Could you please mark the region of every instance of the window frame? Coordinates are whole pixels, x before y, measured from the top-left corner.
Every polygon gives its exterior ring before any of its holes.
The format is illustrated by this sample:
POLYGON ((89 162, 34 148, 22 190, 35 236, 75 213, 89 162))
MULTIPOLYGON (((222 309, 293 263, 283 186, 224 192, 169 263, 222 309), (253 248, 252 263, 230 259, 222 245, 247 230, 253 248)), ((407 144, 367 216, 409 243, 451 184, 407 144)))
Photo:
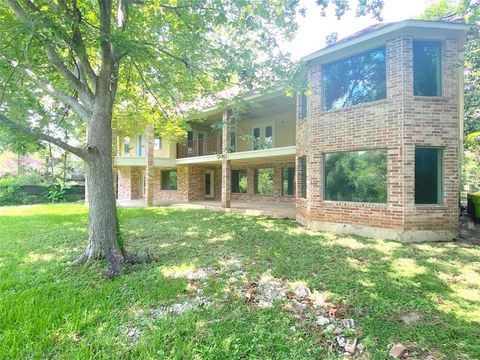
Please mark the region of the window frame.
POLYGON ((232 194, 247 194, 248 192, 248 179, 247 170, 245 169, 232 169, 231 172, 231 190, 232 194), (244 173, 245 177, 247 180, 247 188, 244 190, 246 191, 240 191, 240 173, 244 173), (238 180, 238 191, 233 191, 237 189, 234 189, 235 184, 234 181, 235 175, 234 177, 234 172, 239 175, 236 176, 238 180))
POLYGON ((444 193, 445 185, 444 154, 445 150, 443 147, 427 146, 415 146, 414 161, 414 202, 415 206, 440 206, 444 205, 445 195, 444 193), (416 161, 418 149, 426 150, 434 150, 438 151, 437 156, 437 202, 435 203, 417 202, 417 159, 416 161))
POLYGON ((160 190, 165 191, 177 191, 178 189, 178 173, 176 169, 171 169, 169 170, 161 170, 160 175, 160 190), (168 180, 166 184, 165 185, 164 180, 164 173, 168 173, 169 179, 170 181, 170 173, 172 173, 173 172, 177 173, 176 174, 175 188, 171 188, 170 189, 169 184, 168 180))
POLYGON ((262 167, 260 168, 255 168, 254 171, 254 194, 264 196, 274 196, 275 192, 275 168, 273 167, 262 167), (259 170, 267 170, 269 169, 273 170, 272 171, 272 190, 271 194, 263 194, 259 192, 258 185, 259 170))
POLYGON ((161 137, 155 137, 154 140, 154 150, 162 150, 163 146, 163 142, 161 137))
POLYGON ((387 67, 388 63, 387 58, 387 48, 386 44, 382 44, 382 45, 359 52, 352 55, 328 62, 321 65, 321 108, 323 112, 336 111, 350 108, 355 106, 359 106, 370 103, 384 100, 388 98, 388 91, 387 80, 388 71, 387 67), (326 108, 326 101, 325 70, 328 66, 350 60, 350 59, 378 51, 379 50, 383 50, 385 66, 385 89, 384 96, 380 97, 377 99, 359 102, 355 104, 348 105, 335 108, 333 106, 326 108))
POLYGON ((131 145, 131 140, 130 136, 126 136, 124 137, 123 146, 123 154, 124 156, 128 156, 130 155, 131 145), (127 140, 128 138, 128 142, 127 140))
POLYGON ((444 92, 443 89, 443 57, 444 45, 443 41, 439 40, 415 39, 412 43, 412 61, 413 65, 412 69, 413 75, 412 73, 413 85, 413 96, 418 97, 433 97, 435 98, 442 97, 444 92), (415 48, 415 44, 437 44, 439 48, 439 52, 438 67, 436 76, 437 86, 437 95, 427 95, 417 94, 415 85, 416 83, 415 78, 416 80, 416 71, 415 48))
POLYGON ((296 190, 295 171, 295 165, 286 165, 288 166, 283 166, 281 170, 282 172, 282 196, 286 197, 290 197, 295 196, 296 190), (291 169, 292 169, 293 175, 293 183, 291 189, 292 187, 292 194, 285 193, 284 190, 284 181, 287 180, 287 189, 289 188, 288 183, 289 179, 288 174, 288 170, 291 169), (285 174, 285 170, 287 170, 287 177, 286 180, 284 176, 285 174))
POLYGON ((299 94, 300 108, 300 121, 303 121, 307 119, 308 115, 309 108, 308 107, 308 98, 304 91, 303 91, 299 94))
POLYGON ((298 197, 305 199, 307 198, 307 189, 308 185, 307 180, 308 175, 307 172, 307 158, 304 154, 304 156, 299 157, 299 172, 300 182, 299 180, 300 191, 298 195, 298 197))
POLYGON ((145 148, 144 135, 143 133, 139 133, 136 137, 136 150, 136 155, 137 157, 141 157, 145 156, 145 148))
POLYGON ((328 152, 323 154, 323 164, 322 168, 323 174, 323 199, 328 202, 345 203, 367 204, 380 205, 387 205, 389 201, 389 193, 388 195, 389 186, 388 155, 388 148, 369 148, 371 149, 366 149, 347 151, 328 152), (328 175, 326 170, 327 162, 327 155, 346 154, 364 152, 368 152, 370 151, 374 151, 378 152, 381 151, 385 152, 386 160, 385 175, 386 177, 385 182, 386 188, 385 201, 358 201, 354 200, 332 199, 327 198, 327 177, 328 175))

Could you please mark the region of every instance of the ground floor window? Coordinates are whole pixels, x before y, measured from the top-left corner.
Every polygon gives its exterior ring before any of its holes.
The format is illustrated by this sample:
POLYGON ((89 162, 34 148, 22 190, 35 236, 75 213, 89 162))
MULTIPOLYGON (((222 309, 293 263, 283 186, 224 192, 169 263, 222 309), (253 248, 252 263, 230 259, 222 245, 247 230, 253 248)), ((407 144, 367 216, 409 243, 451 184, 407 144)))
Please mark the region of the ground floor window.
POLYGON ((290 166, 288 167, 284 167, 282 170, 282 195, 285 196, 290 196, 295 194, 295 168, 294 166, 290 166))
POLYGON ((161 171, 161 189, 164 190, 177 190, 177 171, 175 170, 164 170, 166 171, 161 171))
POLYGON ((443 153, 442 149, 434 148, 415 148, 415 204, 441 204, 443 200, 443 153))
POLYGON ((273 195, 274 185, 274 168, 261 168, 259 169, 255 169, 254 174, 254 189, 255 193, 263 195, 273 195))
POLYGON ((368 151, 344 152, 326 154, 324 158, 324 171, 325 199, 328 200, 357 202, 382 203, 387 203, 387 150, 366 150, 368 151))
POLYGON ((231 177, 231 189, 232 193, 247 193, 247 174, 246 170, 232 170, 231 177))
POLYGON ((300 195, 302 198, 306 198, 307 190, 307 169, 306 158, 307 157, 303 156, 299 158, 300 170, 300 195))

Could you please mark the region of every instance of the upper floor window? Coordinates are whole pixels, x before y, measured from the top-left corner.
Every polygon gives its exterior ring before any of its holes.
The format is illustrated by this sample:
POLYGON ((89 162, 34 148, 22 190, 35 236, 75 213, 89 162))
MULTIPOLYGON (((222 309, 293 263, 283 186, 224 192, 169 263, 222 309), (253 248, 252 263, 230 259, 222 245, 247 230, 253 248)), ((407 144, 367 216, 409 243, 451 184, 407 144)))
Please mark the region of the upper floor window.
POLYGON ((413 48, 414 80, 414 96, 441 96, 441 46, 441 42, 423 41, 413 41, 413 48))
POLYGON ((144 156, 144 147, 143 134, 139 134, 137 135, 136 150, 136 155, 139 156, 144 156))
POLYGON ((306 92, 301 92, 300 95, 300 104, 301 116, 300 120, 304 120, 307 117, 308 113, 308 99, 306 94, 304 93, 306 92))
POLYGON ((123 149, 124 155, 129 155, 130 153, 130 137, 128 136, 127 135, 124 139, 124 145, 123 149))
POLYGON ((162 148, 162 138, 155 138, 154 141, 154 150, 161 150, 162 148))
POLYGON ((253 150, 265 149, 272 148, 274 144, 273 143, 273 125, 264 125, 266 126, 254 127, 252 131, 253 141, 252 146, 253 150))
POLYGON ((322 73, 323 85, 323 110, 338 109, 358 104, 386 98, 386 67, 385 48, 379 48, 332 63, 324 65, 322 73))

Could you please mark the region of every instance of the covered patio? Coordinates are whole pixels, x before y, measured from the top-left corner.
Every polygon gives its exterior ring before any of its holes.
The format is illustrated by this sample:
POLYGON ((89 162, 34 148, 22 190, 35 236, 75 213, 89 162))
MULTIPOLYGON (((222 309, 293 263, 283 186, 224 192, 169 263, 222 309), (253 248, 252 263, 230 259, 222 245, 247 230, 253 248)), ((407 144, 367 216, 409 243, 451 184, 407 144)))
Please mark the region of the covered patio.
MULTIPOLYGON (((160 206, 190 209, 205 209, 217 211, 223 211, 258 216, 267 216, 279 219, 295 219, 296 214, 295 203, 287 202, 248 201, 244 201, 232 200, 230 208, 224 209, 221 204, 221 201, 209 200, 205 200, 201 201, 164 201, 154 204, 154 206, 160 206)), ((136 199, 134 200, 117 200, 117 205, 121 207, 145 207, 145 199, 136 199)))

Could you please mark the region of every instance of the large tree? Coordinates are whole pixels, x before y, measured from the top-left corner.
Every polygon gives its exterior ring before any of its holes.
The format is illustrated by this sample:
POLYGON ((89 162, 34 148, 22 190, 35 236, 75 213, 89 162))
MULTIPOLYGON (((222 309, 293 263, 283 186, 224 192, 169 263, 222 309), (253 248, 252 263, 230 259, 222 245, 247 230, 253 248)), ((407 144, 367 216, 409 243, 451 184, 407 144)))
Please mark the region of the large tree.
MULTIPOLYGON (((0 105, 0 123, 17 131, 56 145, 84 160, 89 194, 89 239, 85 251, 75 263, 82 263, 93 258, 106 258, 114 263, 123 260, 125 253, 119 237, 112 168, 112 123, 120 129, 147 123, 175 132, 196 114, 186 104, 235 86, 243 92, 278 85, 278 80, 288 78, 292 68, 289 58, 280 49, 278 44, 291 38, 296 29, 296 17, 301 10, 297 0, 75 0, 1 0, 0 5, 0 83, 3 95, 0 105), (56 129, 66 123, 72 128, 84 129, 86 133, 84 144, 71 144, 55 136, 56 129)), ((378 16, 383 2, 379 0, 359 0, 357 13, 378 16)), ((344 0, 316 0, 322 10, 332 4, 339 16, 349 8, 344 0)))

